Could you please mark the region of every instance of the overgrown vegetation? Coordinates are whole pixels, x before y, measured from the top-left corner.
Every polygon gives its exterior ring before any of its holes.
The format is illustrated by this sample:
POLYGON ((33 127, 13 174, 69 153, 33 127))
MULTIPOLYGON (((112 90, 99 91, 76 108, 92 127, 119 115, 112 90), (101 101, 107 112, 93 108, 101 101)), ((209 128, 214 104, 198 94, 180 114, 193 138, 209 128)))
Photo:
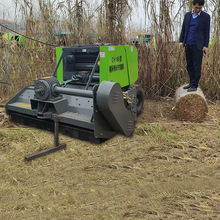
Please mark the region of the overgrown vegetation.
MULTIPOLYGON (((36 39, 39 33, 41 33, 40 40, 56 45, 62 43, 63 38, 60 38, 55 35, 56 32, 65 32, 69 33, 65 37, 65 45, 70 46, 74 44, 84 44, 95 43, 99 37, 103 42, 108 42, 114 44, 124 44, 129 43, 130 33, 126 28, 132 29, 130 22, 133 8, 141 6, 140 2, 134 0, 126 1, 104 0, 95 5, 95 3, 90 1, 85 0, 65 1, 59 2, 48 0, 29 1, 19 0, 15 0, 17 10, 22 14, 22 21, 25 25, 26 29, 26 35, 36 39)), ((139 82, 142 86, 145 92, 147 98, 154 98, 158 96, 172 96, 178 86, 188 81, 184 53, 178 50, 178 41, 175 36, 178 34, 184 13, 191 8, 191 1, 175 1, 165 0, 159 1, 147 0, 143 0, 146 7, 145 21, 150 24, 152 37, 151 41, 147 44, 141 43, 138 48, 139 58, 139 82)), ((7 99, 19 90, 26 85, 33 83, 33 80, 40 76, 51 75, 52 71, 55 66, 55 49, 51 47, 27 40, 25 47, 18 47, 15 41, 12 48, 11 42, 4 43, 0 51, 0 86, 1 96, 7 99)), ((212 26, 213 26, 208 56, 204 59, 202 71, 202 77, 200 85, 208 98, 213 99, 220 99, 220 41, 219 37, 220 17, 220 3, 216 0, 206 2, 205 8, 212 12, 212 26)))

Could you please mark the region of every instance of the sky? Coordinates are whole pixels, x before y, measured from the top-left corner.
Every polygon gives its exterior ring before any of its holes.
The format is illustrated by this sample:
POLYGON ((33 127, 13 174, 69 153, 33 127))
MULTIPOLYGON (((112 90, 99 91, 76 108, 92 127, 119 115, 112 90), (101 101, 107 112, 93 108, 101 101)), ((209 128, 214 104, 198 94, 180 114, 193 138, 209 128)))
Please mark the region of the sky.
MULTIPOLYGON (((15 10, 15 4, 13 0, 0 0, 0 19, 4 19, 3 18, 6 20, 14 21, 15 17, 14 18, 15 10)), ((145 22, 144 15, 144 8, 142 7, 136 8, 138 9, 133 10, 132 16, 134 24, 137 25, 144 27, 144 20, 145 22)), ((101 0, 96 0, 96 2, 101 2, 101 0)))
MULTIPOLYGON (((9 21, 14 21, 16 20, 14 15, 15 13, 15 4, 13 0, 0 0, 0 19, 11 20, 9 21)), ((140 4, 139 7, 134 8, 131 15, 131 22, 134 26, 139 28, 142 29, 147 29, 150 27, 148 27, 149 25, 148 24, 146 28, 145 25, 145 19, 144 6, 139 3, 140 4)), ((95 1, 101 3, 102 0, 97 0, 95 1)), ((98 3, 94 6, 97 7, 98 3)), ((142 2, 141 0, 138 2, 142 2)), ((95 11, 95 8, 94 9, 95 11)))
MULTIPOLYGON (((13 0, 0 0, 0 19, 8 20, 11 21, 15 22, 19 21, 19 19, 15 17, 15 4, 13 0)), ((143 29, 145 27, 144 22, 145 21, 144 16, 144 11, 143 7, 141 7, 134 10, 133 10, 131 18, 132 19, 131 21, 134 26, 137 27, 137 26, 143 29)), ((96 4, 94 7, 94 11, 96 8, 99 4, 96 4)), ((100 2, 100 4, 102 0, 96 0, 96 2, 100 2)))
POLYGON ((9 13, 13 13, 14 15, 15 5, 13 1, 14 0, 0 0, 0 19, 3 19, 3 17, 8 20, 10 20, 10 16, 11 17, 9 13))

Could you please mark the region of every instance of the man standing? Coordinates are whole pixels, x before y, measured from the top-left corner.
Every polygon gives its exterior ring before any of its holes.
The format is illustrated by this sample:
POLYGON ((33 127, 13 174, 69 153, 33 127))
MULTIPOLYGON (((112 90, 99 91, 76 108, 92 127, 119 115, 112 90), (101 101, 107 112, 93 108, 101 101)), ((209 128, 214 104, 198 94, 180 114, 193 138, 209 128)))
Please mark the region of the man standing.
POLYGON ((185 47, 187 65, 187 69, 190 80, 190 84, 182 88, 187 89, 188 92, 192 92, 197 90, 198 84, 201 77, 201 73, 202 59, 208 52, 208 48, 210 33, 210 15, 202 11, 204 4, 204 0, 193 0, 193 10, 185 14, 185 15, 180 36, 179 47, 182 51, 184 45, 185 47))

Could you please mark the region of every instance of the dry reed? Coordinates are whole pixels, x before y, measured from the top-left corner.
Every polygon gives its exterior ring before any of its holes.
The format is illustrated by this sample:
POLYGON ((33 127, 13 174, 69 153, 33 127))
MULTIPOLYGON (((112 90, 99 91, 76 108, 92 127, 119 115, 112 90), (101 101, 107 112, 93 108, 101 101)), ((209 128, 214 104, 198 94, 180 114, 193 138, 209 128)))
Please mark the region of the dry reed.
MULTIPOLYGON (((125 27, 132 9, 132 5, 138 1, 121 1, 105 0, 97 7, 85 0, 81 1, 77 0, 58 3, 50 0, 27 1, 21 0, 16 0, 16 6, 23 15, 23 22, 26 26, 26 35, 35 38, 41 33, 40 40, 57 45, 60 43, 55 35, 56 31, 70 33, 65 36, 65 45, 70 46, 74 44, 85 44, 94 43, 98 37, 104 42, 108 42, 114 44, 124 44, 128 42, 127 37, 127 33, 125 27)), ((180 22, 184 14, 191 6, 188 1, 183 1, 176 16, 171 16, 174 9, 173 3, 168 0, 157 1, 145 0, 145 3, 148 10, 148 19, 151 24, 152 34, 152 40, 147 44, 141 43, 138 49, 139 63, 139 82, 142 86, 147 97, 152 99, 158 96, 170 96, 174 95, 176 88, 188 81, 184 54, 178 50, 178 41, 174 39, 175 22, 180 22), (159 12, 156 5, 159 5, 159 12)), ((33 80, 41 76, 50 75, 55 67, 55 49, 51 47, 26 40, 25 46, 18 46, 13 42, 13 47, 8 43, 4 43, 0 51, 0 95, 7 99, 17 92, 23 87, 33 83, 33 80)), ((212 19, 215 29, 211 39, 209 54, 204 60, 202 70, 202 78, 200 82, 201 87, 207 97, 213 99, 220 99, 220 62, 219 58, 220 54, 219 30, 220 24, 220 3, 216 0, 211 0, 214 6, 214 10, 212 19)))

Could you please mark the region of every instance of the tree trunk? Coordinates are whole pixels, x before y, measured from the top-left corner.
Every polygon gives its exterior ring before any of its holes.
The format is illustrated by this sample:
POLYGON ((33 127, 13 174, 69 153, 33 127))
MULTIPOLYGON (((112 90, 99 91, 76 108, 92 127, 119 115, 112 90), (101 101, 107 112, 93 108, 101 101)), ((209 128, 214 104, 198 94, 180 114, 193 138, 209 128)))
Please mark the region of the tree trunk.
POLYGON ((208 106, 204 95, 201 89, 199 87, 196 92, 189 92, 181 86, 176 90, 175 97, 175 110, 177 118, 184 121, 198 122, 202 122, 205 118, 208 112, 208 106))

